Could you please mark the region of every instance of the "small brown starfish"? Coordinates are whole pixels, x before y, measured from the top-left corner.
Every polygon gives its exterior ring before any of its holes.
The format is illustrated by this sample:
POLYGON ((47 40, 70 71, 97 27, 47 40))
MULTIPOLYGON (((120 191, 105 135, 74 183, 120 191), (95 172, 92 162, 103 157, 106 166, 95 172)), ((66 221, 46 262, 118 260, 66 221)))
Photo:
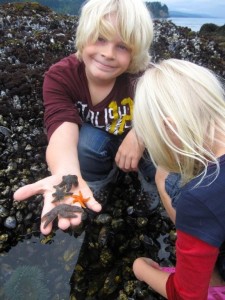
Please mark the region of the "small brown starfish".
POLYGON ((66 204, 61 204, 55 207, 50 211, 43 216, 42 216, 41 220, 44 221, 45 221, 44 226, 45 229, 51 221, 52 222, 58 215, 59 215, 64 218, 76 218, 78 217, 76 213, 83 213, 83 209, 77 206, 74 206, 66 204))
POLYGON ((86 207, 85 203, 90 199, 90 197, 86 198, 84 198, 81 192, 82 191, 79 191, 79 195, 75 195, 75 194, 72 195, 73 201, 72 203, 76 203, 76 202, 80 203, 80 204, 83 208, 87 208, 86 207))
POLYGON ((55 190, 56 189, 55 193, 52 194, 52 195, 54 198, 52 202, 53 203, 64 199, 64 197, 67 197, 72 195, 73 194, 69 192, 65 192, 62 188, 61 190, 58 186, 54 186, 55 190))
POLYGON ((71 190, 72 186, 73 186, 77 187, 78 185, 78 177, 75 175, 65 175, 67 176, 62 176, 62 181, 59 185, 58 183, 58 187, 65 187, 67 193, 68 192, 71 190))

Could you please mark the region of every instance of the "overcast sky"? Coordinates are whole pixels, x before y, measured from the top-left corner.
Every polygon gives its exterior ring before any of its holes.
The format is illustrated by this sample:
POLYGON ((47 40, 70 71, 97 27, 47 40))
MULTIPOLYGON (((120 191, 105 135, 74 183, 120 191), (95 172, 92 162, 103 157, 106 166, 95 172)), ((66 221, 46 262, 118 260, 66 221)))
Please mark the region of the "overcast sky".
MULTIPOLYGON (((206 14, 210 16, 224 18, 225 20, 225 0, 165 0, 163 1, 158 1, 162 3, 160 4, 165 4, 167 5, 169 10, 176 11, 186 12, 189 13, 206 14)), ((153 2, 153 0, 149 0, 151 1, 146 1, 149 2, 153 2)))

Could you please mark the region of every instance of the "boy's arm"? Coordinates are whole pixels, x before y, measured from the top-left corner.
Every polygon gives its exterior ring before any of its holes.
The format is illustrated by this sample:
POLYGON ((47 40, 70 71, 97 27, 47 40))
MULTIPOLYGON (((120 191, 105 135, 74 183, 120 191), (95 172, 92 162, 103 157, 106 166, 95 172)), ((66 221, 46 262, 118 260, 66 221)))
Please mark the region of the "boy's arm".
MULTIPOLYGON (((77 187, 73 187, 70 192, 78 194, 80 190, 85 199, 91 197, 87 203, 87 207, 95 211, 101 211, 101 205, 93 198, 93 194, 85 181, 82 179, 80 169, 77 152, 77 146, 79 135, 79 129, 77 124, 68 122, 65 122, 57 128, 52 135, 49 142, 46 153, 46 160, 50 171, 52 175, 33 184, 27 185, 17 190, 14 195, 14 199, 20 201, 36 194, 43 194, 44 198, 44 205, 42 213, 42 216, 59 204, 65 203, 72 204, 72 197, 65 197, 65 199, 59 203, 56 202, 52 203, 53 197, 52 195, 55 191, 55 186, 59 184, 62 180, 62 176, 69 175, 74 175, 78 176, 78 181, 79 185, 77 187)), ((63 230, 67 229, 71 225, 78 225, 81 221, 81 214, 77 213, 78 217, 69 219, 59 217, 58 226, 63 230)), ((52 228, 52 222, 44 229, 44 222, 41 223, 41 232, 44 234, 49 234, 52 228)))
POLYGON ((68 122, 65 122, 59 126, 54 132, 51 137, 47 148, 46 155, 46 159, 49 169, 52 174, 57 174, 66 175, 65 172, 69 174, 76 174, 77 176, 81 176, 80 171, 79 161, 78 160, 77 147, 79 136, 79 130, 77 124, 68 122))

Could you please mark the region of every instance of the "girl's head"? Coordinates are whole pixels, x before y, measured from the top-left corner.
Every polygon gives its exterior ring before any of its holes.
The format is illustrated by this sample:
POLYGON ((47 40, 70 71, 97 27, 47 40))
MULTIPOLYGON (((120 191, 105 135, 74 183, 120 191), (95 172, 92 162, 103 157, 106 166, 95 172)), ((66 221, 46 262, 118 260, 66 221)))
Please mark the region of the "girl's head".
POLYGON ((89 43, 95 43, 100 36, 110 40, 116 33, 120 36, 122 41, 132 50, 132 59, 127 72, 134 73, 145 70, 150 61, 149 50, 153 37, 153 23, 149 12, 143 0, 88 0, 82 8, 79 22, 76 34, 76 41, 77 57, 82 61, 82 49, 89 43), (115 27, 111 21, 110 23, 110 16, 116 16, 116 20, 117 26, 115 27))
POLYGON ((209 162, 217 163, 217 145, 221 146, 220 141, 222 135, 224 143, 225 127, 225 105, 224 92, 222 86, 219 81, 213 73, 207 69, 187 61, 174 59, 168 59, 148 69, 138 82, 136 90, 134 113, 134 127, 137 134, 145 144, 154 163, 163 167, 169 171, 182 173, 183 182, 186 182, 206 169, 209 162))

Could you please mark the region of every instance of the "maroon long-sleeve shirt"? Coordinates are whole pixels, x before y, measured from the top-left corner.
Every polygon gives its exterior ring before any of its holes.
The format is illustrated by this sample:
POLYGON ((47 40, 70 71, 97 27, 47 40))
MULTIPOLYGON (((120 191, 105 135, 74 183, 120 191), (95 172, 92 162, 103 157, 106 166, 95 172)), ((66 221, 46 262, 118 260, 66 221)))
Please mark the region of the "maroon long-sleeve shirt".
POLYGON ((97 105, 93 106, 89 92, 87 78, 85 72, 85 65, 76 58, 75 54, 72 54, 50 67, 50 68, 45 74, 43 89, 43 94, 45 111, 44 120, 47 131, 48 139, 56 129, 59 126, 64 122, 72 122, 80 125, 84 122, 88 122, 95 126, 115 135, 120 135, 128 131, 131 127, 133 104, 134 88, 135 76, 125 73, 119 76, 116 81, 114 86, 109 94, 97 105))

